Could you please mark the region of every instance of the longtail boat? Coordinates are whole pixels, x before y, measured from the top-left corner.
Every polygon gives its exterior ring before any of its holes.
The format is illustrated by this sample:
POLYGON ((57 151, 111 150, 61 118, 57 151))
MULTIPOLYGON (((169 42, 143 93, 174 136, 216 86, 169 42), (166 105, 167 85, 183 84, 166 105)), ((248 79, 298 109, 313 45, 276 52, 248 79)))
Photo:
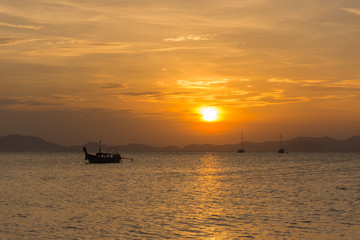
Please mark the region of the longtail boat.
POLYGON ((122 162, 122 159, 129 159, 133 161, 133 159, 131 158, 126 158, 122 157, 119 153, 115 152, 114 153, 102 152, 101 149, 101 140, 100 142, 98 154, 97 152, 96 155, 90 154, 87 151, 86 147, 83 147, 83 151, 85 155, 85 160, 88 161, 86 162, 91 164, 96 163, 118 163, 122 162))

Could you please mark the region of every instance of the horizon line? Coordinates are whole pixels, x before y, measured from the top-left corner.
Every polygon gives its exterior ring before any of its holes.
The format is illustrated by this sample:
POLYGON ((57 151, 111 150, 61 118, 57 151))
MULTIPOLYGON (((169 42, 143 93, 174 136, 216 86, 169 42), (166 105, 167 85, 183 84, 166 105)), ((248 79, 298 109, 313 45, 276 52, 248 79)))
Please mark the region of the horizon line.
MULTIPOLYGON (((178 144, 160 145, 150 145, 145 143, 133 142, 132 143, 120 144, 106 144, 103 146, 121 146, 138 145, 142 145, 150 147, 158 147, 162 148, 169 147, 174 147, 183 148, 187 146, 194 145, 212 145, 216 146, 235 145, 241 145, 242 143, 243 142, 235 143, 226 143, 222 144, 206 143, 189 143, 182 146, 176 145, 178 144)), ((98 144, 100 140, 98 142, 92 141, 88 141, 82 144, 64 145, 60 144, 56 142, 51 142, 42 137, 38 136, 31 135, 13 134, 7 134, 9 135, 0 136, 0 138, 8 137, 12 136, 29 137, 38 138, 49 143, 52 143, 58 145, 62 147, 68 147, 83 146, 87 144, 93 143, 97 143, 98 144)), ((334 137, 328 136, 317 137, 305 136, 298 136, 281 141, 286 142, 299 138, 313 138, 315 139, 328 138, 339 141, 345 141, 352 138, 356 137, 360 137, 360 134, 356 134, 349 137, 343 139, 339 139, 334 137)), ((266 140, 264 141, 258 141, 260 142, 252 141, 244 141, 244 143, 257 143, 255 144, 268 143, 278 142, 281 140, 266 140)))

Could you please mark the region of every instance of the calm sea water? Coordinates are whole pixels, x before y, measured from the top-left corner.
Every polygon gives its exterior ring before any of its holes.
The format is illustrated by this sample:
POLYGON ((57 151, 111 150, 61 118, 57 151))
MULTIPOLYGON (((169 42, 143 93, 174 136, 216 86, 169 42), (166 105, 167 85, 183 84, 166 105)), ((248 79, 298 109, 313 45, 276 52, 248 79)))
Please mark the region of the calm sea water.
POLYGON ((293 153, 280 155, 275 153, 165 153, 129 152, 122 155, 135 158, 134 162, 129 161, 119 164, 92 165, 84 163, 82 154, 6 153, 0 154, 0 185, 1 189, 0 210, 0 239, 7 239, 359 239, 360 233, 360 154, 346 153, 293 153))

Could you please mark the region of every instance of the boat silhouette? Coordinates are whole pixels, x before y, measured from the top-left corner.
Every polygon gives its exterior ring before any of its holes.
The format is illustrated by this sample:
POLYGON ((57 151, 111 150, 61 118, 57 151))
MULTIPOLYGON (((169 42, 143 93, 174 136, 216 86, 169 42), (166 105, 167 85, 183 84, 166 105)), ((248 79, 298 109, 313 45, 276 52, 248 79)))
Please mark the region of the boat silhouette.
POLYGON ((283 146, 282 136, 282 132, 280 135, 280 147, 278 151, 278 153, 285 153, 285 150, 283 146))
POLYGON ((245 153, 244 145, 243 134, 244 133, 241 133, 242 143, 242 148, 240 149, 238 149, 237 153, 245 153))
POLYGON ((126 158, 122 157, 119 153, 115 152, 110 153, 108 152, 102 152, 101 149, 101 140, 99 144, 99 149, 98 153, 95 154, 97 155, 89 154, 87 151, 86 147, 83 147, 83 151, 85 155, 85 160, 89 163, 91 164, 96 163, 118 163, 122 162, 123 159, 129 159, 133 161, 133 159, 131 158, 126 158))

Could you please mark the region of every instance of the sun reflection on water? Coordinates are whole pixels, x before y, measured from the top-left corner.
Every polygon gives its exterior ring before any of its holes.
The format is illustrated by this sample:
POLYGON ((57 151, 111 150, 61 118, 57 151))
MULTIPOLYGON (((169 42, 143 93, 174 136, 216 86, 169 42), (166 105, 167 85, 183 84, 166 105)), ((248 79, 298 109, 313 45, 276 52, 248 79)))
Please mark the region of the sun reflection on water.
POLYGON ((226 239, 227 234, 226 231, 226 226, 219 224, 223 221, 224 211, 224 206, 226 203, 226 198, 224 198, 224 189, 221 180, 220 174, 222 170, 221 163, 217 157, 211 154, 207 154, 202 156, 200 160, 201 162, 200 166, 198 170, 199 173, 197 182, 193 184, 198 184, 197 189, 199 189, 199 194, 196 195, 195 201, 198 204, 197 219, 205 229, 203 231, 213 235, 209 239, 226 239))

